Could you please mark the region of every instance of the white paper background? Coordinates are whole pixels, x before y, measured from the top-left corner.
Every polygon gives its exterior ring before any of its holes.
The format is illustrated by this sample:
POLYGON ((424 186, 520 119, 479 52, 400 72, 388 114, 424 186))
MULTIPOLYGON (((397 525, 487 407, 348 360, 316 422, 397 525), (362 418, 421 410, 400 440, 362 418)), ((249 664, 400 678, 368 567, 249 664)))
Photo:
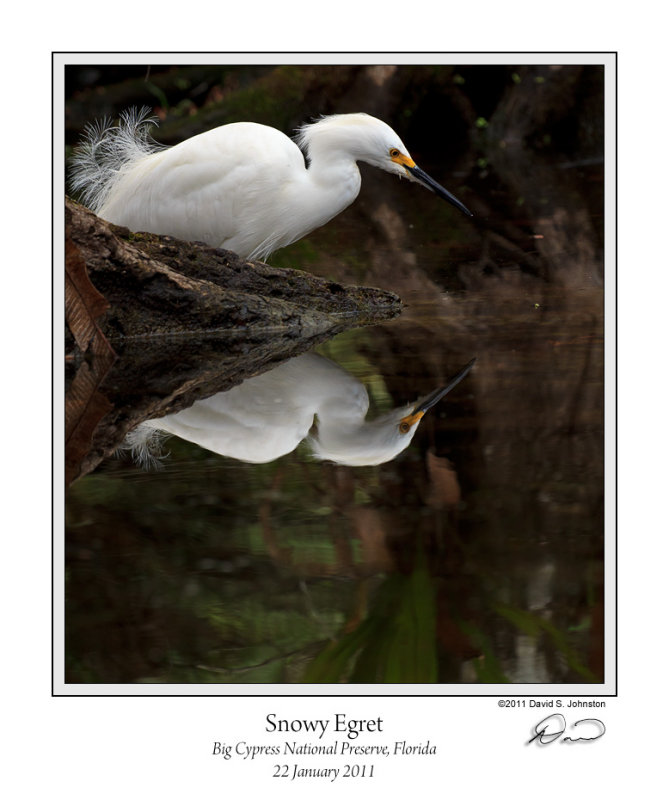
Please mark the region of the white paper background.
MULTIPOLYGON (((621 12, 608 5, 563 2, 554 6, 482 2, 458 6, 413 2, 410 7, 345 3, 309 7, 301 14, 290 13, 296 4, 257 4, 241 12, 219 4, 116 4, 102 8, 82 3, 40 8, 16 7, 5 21, 3 42, 3 151, 5 312, 3 316, 5 368, 4 502, 10 507, 5 517, 2 595, 3 631, 3 794, 8 797, 133 798, 225 797, 232 793, 271 793, 277 797, 322 794, 360 797, 379 792, 394 798, 413 791, 481 797, 582 797, 612 793, 654 796, 662 785, 663 692, 667 650, 664 624, 667 521, 664 513, 666 425, 666 181, 665 140, 667 127, 664 25, 658 4, 643 1, 621 12), (51 51, 229 50, 440 51, 619 51, 619 134, 618 403, 619 415, 618 683, 619 695, 591 714, 606 722, 606 736, 588 745, 526 746, 533 725, 545 714, 539 709, 498 709, 497 698, 51 697, 51 247, 51 51), (272 778, 273 757, 252 763, 211 756, 213 741, 270 744, 280 735, 264 733, 266 714, 289 719, 327 719, 340 712, 352 718, 384 718, 384 742, 434 742, 439 756, 378 759, 373 780, 299 781, 272 778)), ((60 481, 55 480, 54 522, 61 520, 60 481)), ((56 349, 61 325, 55 324, 56 349)))

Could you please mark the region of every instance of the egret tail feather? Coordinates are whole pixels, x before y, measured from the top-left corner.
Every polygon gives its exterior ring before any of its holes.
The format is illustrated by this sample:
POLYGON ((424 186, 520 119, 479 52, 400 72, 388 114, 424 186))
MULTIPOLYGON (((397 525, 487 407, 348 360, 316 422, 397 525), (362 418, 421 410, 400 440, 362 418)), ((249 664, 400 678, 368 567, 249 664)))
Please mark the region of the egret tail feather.
POLYGON ((140 109, 134 108, 121 112, 117 126, 108 118, 87 126, 83 141, 75 149, 70 165, 69 187, 80 198, 82 203, 96 213, 102 208, 113 187, 127 168, 143 158, 164 148, 150 136, 151 127, 158 124, 158 118, 151 116, 151 109, 145 106, 140 109))

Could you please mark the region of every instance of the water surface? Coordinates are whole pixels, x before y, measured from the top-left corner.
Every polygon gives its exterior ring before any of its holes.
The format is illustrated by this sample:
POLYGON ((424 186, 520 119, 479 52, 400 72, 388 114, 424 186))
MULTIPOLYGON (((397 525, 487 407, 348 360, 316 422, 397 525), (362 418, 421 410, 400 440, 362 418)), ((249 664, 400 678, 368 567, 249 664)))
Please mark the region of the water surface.
MULTIPOLYGON (((306 444, 270 464, 250 464, 217 455, 175 437, 165 441, 161 468, 145 471, 125 458, 112 459, 70 488, 67 499, 67 680, 71 682, 244 683, 318 682, 409 683, 577 683, 602 681, 603 627, 603 291, 596 259, 575 284, 573 252, 564 248, 552 257, 553 280, 496 260, 493 247, 482 255, 480 245, 412 246, 409 227, 399 247, 372 246, 360 282, 398 290, 408 308, 393 322, 348 332, 317 349, 364 384, 370 396, 370 418, 429 393, 471 358, 478 358, 473 372, 426 416, 409 448, 388 464, 352 468, 314 460, 306 444)), ((363 241, 368 228, 353 214, 319 236, 363 241)), ((346 280, 353 268, 342 259, 337 277, 346 280)), ((317 267, 325 272, 332 267, 326 256, 317 267)))

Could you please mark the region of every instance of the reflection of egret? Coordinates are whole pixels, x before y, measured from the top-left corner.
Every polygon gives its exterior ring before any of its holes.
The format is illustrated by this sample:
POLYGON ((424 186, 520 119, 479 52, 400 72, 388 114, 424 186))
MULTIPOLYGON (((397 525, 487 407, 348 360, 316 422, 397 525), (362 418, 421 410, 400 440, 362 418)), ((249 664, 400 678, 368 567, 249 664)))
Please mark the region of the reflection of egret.
POLYGON ((143 423, 129 435, 127 443, 141 460, 142 452, 156 431, 171 433, 217 453, 247 462, 260 463, 271 461, 293 450, 306 437, 316 458, 353 466, 375 465, 391 460, 409 445, 424 414, 467 375, 474 363, 474 358, 443 386, 416 403, 393 410, 372 421, 365 420, 369 404, 367 392, 361 383, 335 363, 315 354, 306 354, 293 359, 268 372, 247 380, 230 390, 196 402, 183 411, 143 423))
POLYGON ((144 112, 125 112, 116 128, 106 123, 89 128, 85 142, 78 148, 72 163, 72 188, 81 192, 82 199, 92 210, 107 221, 131 228, 205 243, 234 251, 245 258, 265 258, 272 252, 301 238, 343 211, 358 196, 361 180, 356 161, 362 161, 424 185, 471 217, 467 207, 416 166, 398 135, 384 122, 365 114, 332 115, 302 127, 297 140, 308 156, 309 166, 297 144, 274 128, 250 122, 231 123, 194 136, 171 148, 162 148, 148 138, 148 128, 151 121, 144 112))

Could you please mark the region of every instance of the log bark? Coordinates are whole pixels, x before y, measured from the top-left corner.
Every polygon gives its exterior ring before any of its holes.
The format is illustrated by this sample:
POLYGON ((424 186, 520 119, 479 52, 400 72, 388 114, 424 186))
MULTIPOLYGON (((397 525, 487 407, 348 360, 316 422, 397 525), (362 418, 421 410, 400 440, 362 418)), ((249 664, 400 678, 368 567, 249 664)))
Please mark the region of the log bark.
POLYGON ((127 432, 144 420, 174 412, 268 370, 347 329, 392 318, 401 312, 401 300, 391 292, 365 287, 349 287, 296 270, 280 269, 242 259, 232 252, 110 225, 67 197, 66 202, 66 480, 68 484, 92 470, 121 444, 127 432))

